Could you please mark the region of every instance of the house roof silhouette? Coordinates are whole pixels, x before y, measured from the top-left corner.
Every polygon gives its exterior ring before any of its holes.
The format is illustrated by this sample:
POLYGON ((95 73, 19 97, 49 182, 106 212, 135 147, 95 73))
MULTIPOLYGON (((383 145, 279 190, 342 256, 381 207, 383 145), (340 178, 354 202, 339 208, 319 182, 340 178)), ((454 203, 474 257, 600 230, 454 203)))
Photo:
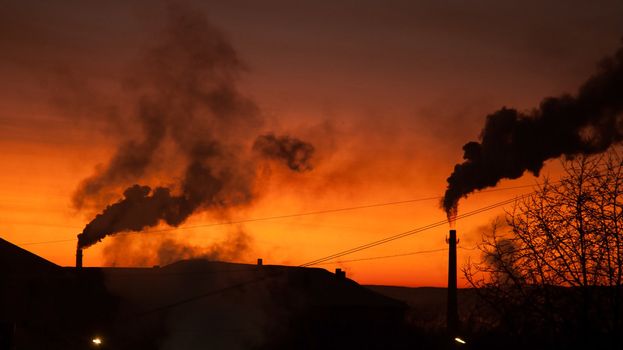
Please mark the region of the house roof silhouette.
POLYGON ((93 336, 102 336, 112 349, 154 349, 162 347, 192 349, 214 348, 245 349, 251 346, 260 349, 282 349, 299 348, 324 349, 338 344, 348 348, 365 346, 386 349, 388 339, 379 334, 392 334, 403 325, 405 304, 374 292, 349 279, 338 276, 324 269, 273 265, 262 266, 202 260, 184 260, 158 268, 61 267, 4 240, 0 239, 0 337, 1 344, 4 331, 18 348, 77 349, 88 347, 93 336))
POLYGON ((0 237, 0 273, 34 273, 58 270, 61 267, 43 258, 5 240, 0 237))

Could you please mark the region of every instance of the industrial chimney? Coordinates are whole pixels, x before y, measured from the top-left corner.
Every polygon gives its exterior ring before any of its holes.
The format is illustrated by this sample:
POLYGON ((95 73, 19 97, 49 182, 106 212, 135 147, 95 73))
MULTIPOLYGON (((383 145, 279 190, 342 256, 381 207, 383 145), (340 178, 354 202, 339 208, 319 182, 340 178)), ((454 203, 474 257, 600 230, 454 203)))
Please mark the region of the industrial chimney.
POLYGON ((447 331, 449 336, 453 337, 457 336, 458 330, 458 317, 457 294, 457 245, 456 230, 452 229, 449 232, 449 237, 447 240, 449 247, 448 270, 447 301, 447 331))
POLYGON ((83 253, 82 248, 78 247, 77 247, 76 254, 76 269, 81 269, 82 267, 83 253))

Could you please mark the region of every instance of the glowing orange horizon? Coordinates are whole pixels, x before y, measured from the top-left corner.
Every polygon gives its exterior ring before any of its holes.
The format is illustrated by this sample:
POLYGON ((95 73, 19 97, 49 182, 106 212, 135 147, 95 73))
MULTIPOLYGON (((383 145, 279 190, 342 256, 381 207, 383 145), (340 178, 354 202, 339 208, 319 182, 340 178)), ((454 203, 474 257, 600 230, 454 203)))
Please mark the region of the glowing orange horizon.
MULTIPOLYGON (((226 219, 239 220, 434 197, 430 200, 354 210, 227 225, 186 228, 225 220, 209 213, 197 213, 177 230, 127 235, 127 249, 143 250, 155 235, 195 247, 208 247, 227 239, 232 230, 243 230, 250 238, 248 251, 232 260, 253 263, 260 257, 268 264, 296 265, 446 219, 437 197, 444 193, 447 179, 455 164, 462 161, 462 145, 477 138, 488 113, 506 105, 522 110, 533 108, 546 96, 574 90, 594 69, 595 62, 620 45, 618 11, 602 6, 587 12, 600 14, 600 27, 577 36, 577 13, 586 9, 570 7, 559 21, 551 21, 537 8, 525 12, 525 16, 491 16, 493 9, 508 9, 503 2, 458 12, 448 21, 446 9, 413 2, 407 11, 400 7, 358 3, 358 10, 334 11, 329 25, 309 14, 327 14, 322 2, 288 5, 283 1, 278 11, 259 11, 223 5, 198 5, 232 43, 248 71, 236 79, 241 92, 257 103, 263 121, 262 130, 288 133, 312 142, 318 151, 313 172, 292 175, 275 166, 267 167, 259 185, 262 194, 251 205, 232 211, 226 219), (491 20, 505 30, 491 31, 481 25, 491 20), (528 28, 541 28, 550 35, 538 37, 528 28)), ((164 9, 156 6, 138 10, 122 4, 61 4, 34 6, 17 3, 8 7, 6 29, 0 45, 5 56, 0 63, 0 236, 60 265, 74 265, 75 237, 102 207, 78 212, 71 205, 71 196, 81 181, 109 159, 119 141, 126 138, 117 127, 136 106, 128 101, 136 86, 124 73, 134 70, 146 42, 158 37, 164 9), (119 117, 112 123, 102 122, 102 115, 119 117), (71 104, 72 98, 85 103, 71 104)), ((445 286, 447 269, 446 226, 441 226, 317 266, 331 270, 338 266, 359 283, 416 286, 445 286)), ((504 215, 503 207, 458 220, 455 226, 459 238, 458 265, 481 258, 476 246, 493 218, 504 215)), ((100 266, 114 263, 150 266, 155 255, 136 262, 123 252, 112 254, 116 238, 112 237, 84 251, 84 266, 100 266)), ((500 191, 475 193, 460 202, 462 214, 530 191, 526 187, 500 191)), ((163 169, 146 180, 149 184, 168 183, 178 175, 163 169)), ((535 177, 527 175, 517 180, 500 182, 499 187, 534 184, 535 177)), ((555 178, 559 171, 555 159, 541 173, 555 178)), ((173 149, 165 149, 167 159, 178 162, 173 149)), ((459 286, 466 286, 459 273, 459 286)))
MULTIPOLYGON (((300 213, 417 198, 434 197, 429 200, 364 209, 244 223, 232 226, 242 228, 251 238, 251 249, 234 261, 252 263, 261 256, 267 264, 297 265, 363 244, 445 219, 434 193, 417 186, 409 191, 404 191, 404 183, 398 183, 399 190, 369 187, 367 192, 351 193, 358 185, 342 185, 341 189, 317 194, 315 187, 322 183, 325 169, 319 165, 318 171, 288 182, 289 186, 283 186, 281 175, 275 174, 267 184, 263 196, 251 207, 232 213, 231 221, 300 213), (384 194, 394 192, 417 193, 408 197, 389 197, 384 194), (299 187, 309 188, 300 192, 299 187)), ((69 206, 71 194, 77 182, 91 170, 85 163, 79 169, 74 167, 81 162, 83 152, 77 153, 74 158, 67 156, 67 149, 48 151, 36 162, 21 163, 21 155, 4 155, 2 161, 6 164, 15 164, 13 172, 0 174, 1 183, 13 185, 2 188, 2 203, 13 203, 3 207, 0 223, 4 227, 3 238, 18 244, 66 240, 70 241, 27 245, 23 247, 60 265, 72 266, 74 262, 75 238, 89 218, 88 214, 77 213, 69 206), (37 169, 45 169, 47 174, 41 178, 37 169), (73 167, 73 171, 63 170, 73 167), (14 186, 20 183, 27 186, 14 186)), ((416 286, 444 286, 446 281, 447 259, 443 250, 447 247, 444 240, 447 232, 447 225, 351 255, 317 266, 331 270, 339 266, 346 271, 348 276, 361 283, 416 286), (426 253, 368 260, 364 259, 410 253, 419 251, 433 251, 426 253)), ((128 235, 138 242, 148 241, 158 235, 199 247, 207 247, 225 237, 232 225, 195 227, 221 221, 207 213, 199 213, 178 229, 162 227, 128 235), (164 229, 161 233, 148 233, 164 229)), ((468 258, 479 259, 478 251, 473 249, 479 238, 478 229, 500 214, 499 210, 461 220, 456 224, 461 242, 459 252, 459 265, 468 258)), ((525 192, 522 188, 513 190, 476 194, 463 202, 462 209, 468 211, 525 192)), ((84 266, 99 266, 111 263, 103 253, 115 238, 108 238, 84 252, 84 266)), ((530 184, 534 180, 524 179, 522 183, 530 184)), ((150 266, 155 261, 148 261, 142 266, 150 266)), ((459 280, 459 286, 466 286, 464 281, 459 280)), ((94 150, 104 158, 107 154, 94 150)))

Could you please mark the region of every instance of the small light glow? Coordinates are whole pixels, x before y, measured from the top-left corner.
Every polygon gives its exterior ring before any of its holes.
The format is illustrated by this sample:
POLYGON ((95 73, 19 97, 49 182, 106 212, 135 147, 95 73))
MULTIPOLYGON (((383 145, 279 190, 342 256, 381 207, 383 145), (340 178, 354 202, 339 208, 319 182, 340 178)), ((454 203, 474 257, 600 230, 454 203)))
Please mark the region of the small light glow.
POLYGON ((101 345, 102 343, 102 342, 101 338, 97 337, 93 339, 92 338, 92 343, 96 345, 101 345))
POLYGON ((457 337, 453 339, 455 340, 455 341, 462 344, 467 344, 465 343, 467 342, 462 339, 458 337, 457 337))

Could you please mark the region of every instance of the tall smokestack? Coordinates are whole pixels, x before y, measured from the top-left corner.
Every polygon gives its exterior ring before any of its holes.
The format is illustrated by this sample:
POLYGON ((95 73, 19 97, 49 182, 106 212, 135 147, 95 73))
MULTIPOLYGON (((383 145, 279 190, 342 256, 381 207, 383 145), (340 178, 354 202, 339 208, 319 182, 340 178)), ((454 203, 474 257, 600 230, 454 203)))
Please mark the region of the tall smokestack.
POLYGON ((458 329, 458 317, 457 294, 457 252, 456 247, 457 245, 456 230, 450 228, 449 233, 449 237, 447 240, 449 247, 448 272, 447 299, 447 331, 449 336, 454 337, 457 335, 458 329))
POLYGON ((80 269, 82 268, 83 252, 82 248, 78 247, 77 246, 76 255, 76 269, 80 269))

